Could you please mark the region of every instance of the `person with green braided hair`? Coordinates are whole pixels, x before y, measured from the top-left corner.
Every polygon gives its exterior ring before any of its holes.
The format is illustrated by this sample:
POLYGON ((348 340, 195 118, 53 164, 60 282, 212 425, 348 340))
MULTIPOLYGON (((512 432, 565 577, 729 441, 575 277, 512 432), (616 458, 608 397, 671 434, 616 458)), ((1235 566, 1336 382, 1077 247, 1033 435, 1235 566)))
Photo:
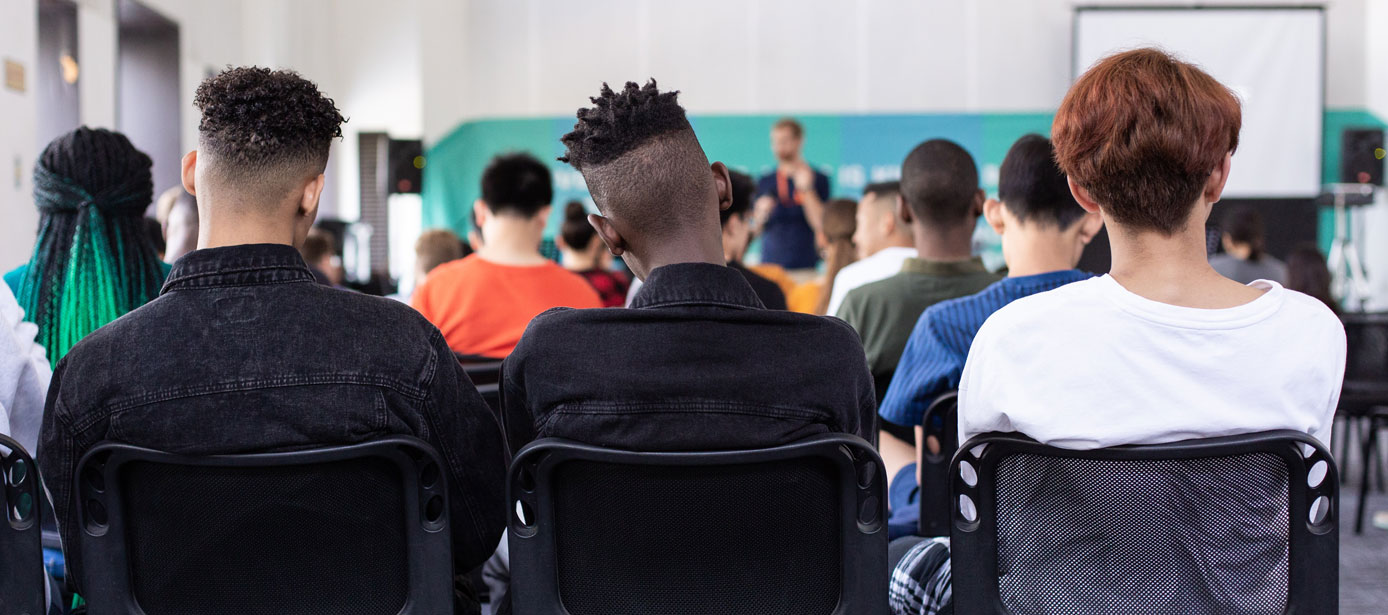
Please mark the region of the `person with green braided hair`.
POLYGON ((38 159, 34 172, 34 198, 41 215, 36 246, 29 262, 3 276, 30 321, 38 326, 37 342, 48 349, 48 358, 53 366, 85 335, 157 297, 169 269, 161 262, 143 226, 143 216, 152 199, 151 159, 132 145, 128 138, 118 132, 82 127, 52 140, 38 159))

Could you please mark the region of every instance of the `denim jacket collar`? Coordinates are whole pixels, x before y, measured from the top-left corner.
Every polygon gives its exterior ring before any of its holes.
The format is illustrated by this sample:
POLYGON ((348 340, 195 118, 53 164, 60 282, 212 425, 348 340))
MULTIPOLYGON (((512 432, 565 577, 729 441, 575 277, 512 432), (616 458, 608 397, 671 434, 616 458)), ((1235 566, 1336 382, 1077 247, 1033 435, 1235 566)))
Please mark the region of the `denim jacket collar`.
POLYGON ((161 294, 183 289, 235 286, 242 286, 294 282, 314 282, 314 277, 297 250, 292 246, 280 244, 249 244, 196 250, 180 258, 174 265, 162 289, 161 294))
POLYGON ((660 267, 650 272, 631 303, 630 308, 656 308, 692 304, 715 305, 747 309, 765 309, 763 304, 740 272, 730 267, 707 263, 680 263, 660 267))

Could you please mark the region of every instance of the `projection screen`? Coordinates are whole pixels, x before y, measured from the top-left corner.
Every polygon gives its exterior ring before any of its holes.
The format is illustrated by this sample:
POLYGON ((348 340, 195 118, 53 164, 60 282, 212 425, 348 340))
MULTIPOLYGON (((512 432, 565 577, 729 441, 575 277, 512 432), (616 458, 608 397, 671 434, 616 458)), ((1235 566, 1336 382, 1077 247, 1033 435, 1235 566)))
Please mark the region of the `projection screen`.
POLYGON ((1144 46, 1157 46, 1196 64, 1234 91, 1242 101, 1243 122, 1240 140, 1224 195, 1229 198, 1302 198, 1315 196, 1320 193, 1324 99, 1324 12, 1319 8, 1154 8, 1078 7, 1074 23, 1073 74, 1076 78, 1098 60, 1114 52, 1144 46))

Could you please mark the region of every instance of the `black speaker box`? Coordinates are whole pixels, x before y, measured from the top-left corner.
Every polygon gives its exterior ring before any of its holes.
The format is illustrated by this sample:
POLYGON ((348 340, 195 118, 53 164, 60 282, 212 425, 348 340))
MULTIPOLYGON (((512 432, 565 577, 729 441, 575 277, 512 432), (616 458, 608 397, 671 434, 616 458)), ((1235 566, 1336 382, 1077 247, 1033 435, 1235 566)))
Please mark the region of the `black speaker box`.
POLYGON ((420 193, 422 184, 422 170, 426 164, 421 140, 392 140, 388 144, 388 159, 389 171, 387 185, 388 192, 392 194, 399 193, 420 193))
POLYGON ((1341 171, 1340 182, 1345 183, 1361 183, 1382 186, 1384 177, 1384 159, 1385 155, 1384 142, 1385 134, 1382 128, 1346 128, 1342 134, 1341 171))

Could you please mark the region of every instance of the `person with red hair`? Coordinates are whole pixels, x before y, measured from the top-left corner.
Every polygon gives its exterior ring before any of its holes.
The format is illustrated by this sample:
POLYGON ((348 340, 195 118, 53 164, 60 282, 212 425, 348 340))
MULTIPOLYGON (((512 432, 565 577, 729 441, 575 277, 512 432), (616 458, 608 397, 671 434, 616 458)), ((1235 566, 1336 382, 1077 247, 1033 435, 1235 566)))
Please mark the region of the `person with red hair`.
MULTIPOLYGON (((1299 430, 1328 443, 1345 367, 1346 337, 1338 317, 1320 301, 1263 279, 1244 285, 1220 276, 1206 260, 1205 223, 1224 188, 1238 140, 1242 114, 1237 96, 1205 72, 1162 51, 1150 48, 1121 52, 1101 60, 1074 83, 1057 112, 1051 131, 1057 159, 1080 206, 1103 217, 1112 245, 1111 273, 1019 299, 996 311, 979 330, 970 348, 959 386, 959 442, 989 431, 1018 432, 1051 446, 1079 449, 1158 443, 1280 429, 1299 430)), ((951 601, 947 539, 927 539, 902 553, 891 580, 891 603, 896 613, 932 613, 951 601)), ((1070 547, 1065 536, 1014 563, 1018 567, 1041 566, 1070 547)), ((1246 540, 1252 550, 1279 540, 1269 531, 1251 531, 1246 540)), ((1090 591, 1075 587, 1076 612, 1103 612, 1097 605, 1083 604, 1090 591)))

